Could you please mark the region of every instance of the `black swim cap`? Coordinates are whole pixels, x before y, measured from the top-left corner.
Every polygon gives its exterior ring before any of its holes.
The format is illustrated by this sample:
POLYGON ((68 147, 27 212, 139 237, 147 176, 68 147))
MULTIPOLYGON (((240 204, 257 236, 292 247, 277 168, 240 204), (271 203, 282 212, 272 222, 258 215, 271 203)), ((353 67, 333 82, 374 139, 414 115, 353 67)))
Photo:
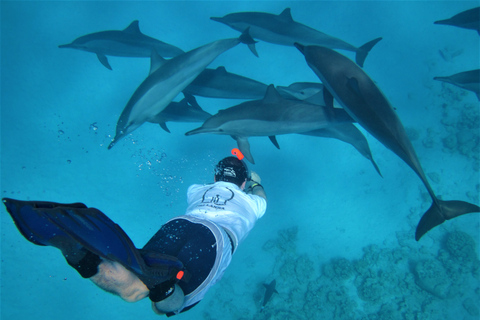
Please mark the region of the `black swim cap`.
POLYGON ((216 165, 215 170, 215 177, 216 181, 224 181, 233 183, 240 187, 243 183, 248 177, 248 168, 244 162, 235 157, 228 157, 223 159, 216 165))

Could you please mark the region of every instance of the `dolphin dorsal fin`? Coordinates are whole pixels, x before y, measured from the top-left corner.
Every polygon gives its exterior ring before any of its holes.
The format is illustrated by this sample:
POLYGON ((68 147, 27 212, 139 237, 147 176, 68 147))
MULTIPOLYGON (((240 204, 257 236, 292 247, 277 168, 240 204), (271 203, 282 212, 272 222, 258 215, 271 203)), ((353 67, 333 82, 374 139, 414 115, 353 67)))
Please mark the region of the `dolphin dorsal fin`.
POLYGON ((161 67, 167 60, 166 60, 159 55, 155 49, 153 49, 151 55, 151 61, 150 70, 149 74, 151 74, 161 67))
POLYGON ((281 96, 275 88, 273 84, 270 84, 267 89, 266 92, 263 102, 268 103, 277 103, 282 100, 282 97, 281 96))
POLYGON ((139 22, 138 20, 134 20, 128 27, 123 30, 124 32, 134 34, 141 34, 141 32, 139 28, 139 22))
POLYGON ((286 22, 293 22, 293 19, 291 15, 291 10, 290 8, 286 8, 278 15, 280 19, 285 21, 286 22))
POLYGON ((216 73, 223 74, 227 73, 226 68, 224 66, 220 66, 216 68, 215 71, 216 73))

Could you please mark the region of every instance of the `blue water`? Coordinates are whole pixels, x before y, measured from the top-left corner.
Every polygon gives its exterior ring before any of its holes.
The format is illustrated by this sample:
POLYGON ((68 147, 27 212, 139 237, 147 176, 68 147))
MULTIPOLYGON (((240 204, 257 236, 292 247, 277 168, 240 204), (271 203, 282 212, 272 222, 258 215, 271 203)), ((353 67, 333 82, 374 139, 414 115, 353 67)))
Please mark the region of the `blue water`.
MULTIPOLYGON (((187 187, 191 184, 212 182, 213 165, 237 145, 229 136, 202 135, 185 137, 183 133, 201 125, 169 123, 170 135, 152 123, 143 125, 109 151, 107 147, 114 135, 117 119, 134 90, 149 72, 149 59, 109 57, 113 72, 103 67, 93 53, 57 48, 80 36, 101 30, 122 29, 138 18, 142 32, 187 51, 215 40, 239 36, 237 32, 208 18, 239 11, 259 11, 279 13, 288 6, 297 21, 358 46, 380 36, 384 38, 368 55, 364 68, 392 103, 412 138, 417 153, 436 193, 444 199, 479 203, 479 102, 473 93, 432 80, 436 77, 479 68, 479 36, 474 31, 432 23, 478 5, 478 1, 376 1, 366 2, 280 1, 44 2, 1 1, 1 197, 69 202, 81 201, 106 213, 125 230, 140 248, 166 220, 185 211, 187 187)), ((469 214, 447 222, 431 231, 418 243, 414 241, 414 227, 431 202, 421 181, 399 158, 364 131, 384 178, 380 178, 370 163, 350 146, 335 140, 292 135, 278 136, 279 151, 265 138, 250 138, 251 149, 257 163, 250 167, 261 175, 269 200, 267 212, 237 252, 223 279, 210 290, 203 302, 177 319, 479 319, 480 279, 478 256, 480 223, 478 214, 469 214), (265 283, 276 278, 278 294, 274 295, 264 311, 259 314, 265 283), (459 245, 460 255, 448 250, 447 242, 459 245), (436 296, 424 288, 437 283, 436 296), (419 284, 419 274, 431 284, 419 284)), ((34 246, 21 236, 5 211, 1 213, 1 319, 154 319, 148 298, 132 305, 97 288, 68 266, 57 249, 34 246)), ((297 49, 259 42, 256 47, 261 58, 256 58, 241 44, 218 57, 209 67, 226 66, 227 70, 268 84, 285 85, 300 81, 319 81, 297 49)), ((198 98, 200 106, 212 113, 241 101, 198 98)), ((341 52, 353 59, 352 52, 341 52)))

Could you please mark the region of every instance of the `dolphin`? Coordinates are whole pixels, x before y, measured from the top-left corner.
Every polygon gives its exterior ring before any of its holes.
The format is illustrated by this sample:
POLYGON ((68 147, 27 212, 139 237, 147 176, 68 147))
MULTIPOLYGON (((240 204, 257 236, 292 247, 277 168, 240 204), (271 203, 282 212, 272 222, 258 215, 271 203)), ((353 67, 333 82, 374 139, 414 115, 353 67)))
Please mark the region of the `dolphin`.
POLYGON ((369 147, 368 142, 365 137, 359 129, 352 123, 338 123, 338 124, 308 132, 300 133, 304 135, 337 139, 347 143, 353 146, 362 155, 371 162, 378 174, 383 177, 381 173, 379 168, 374 160, 369 147))
POLYGON ((109 150, 122 138, 130 133, 144 123, 153 119, 168 106, 171 101, 203 71, 217 56, 240 43, 254 43, 247 30, 238 38, 224 39, 215 41, 177 56, 167 61, 161 57, 153 50, 152 52, 150 74, 139 86, 135 91, 122 112, 118 120, 116 128, 116 135, 108 147, 109 150))
POLYGON ((474 212, 480 212, 479 206, 462 201, 445 201, 437 198, 427 179, 412 145, 400 120, 392 107, 380 90, 367 74, 348 58, 326 47, 314 46, 306 46, 296 43, 295 45, 305 57, 307 63, 323 83, 326 89, 324 95, 332 95, 350 115, 357 122, 383 144, 403 160, 421 179, 432 199, 432 205, 422 217, 417 227, 415 237, 417 241, 431 229, 445 221, 464 214, 474 212))
MULTIPOLYGON (((295 82, 286 87, 287 86, 276 86, 277 91, 284 97, 288 99, 307 100, 313 96, 317 95, 319 92, 323 97, 323 86, 321 83, 307 82, 295 82)), ((325 102, 320 100, 316 104, 325 105, 325 102)))
POLYGON ((452 17, 448 19, 436 21, 435 20, 434 24, 449 25, 458 27, 466 29, 476 30, 480 36, 480 7, 476 7, 471 9, 470 9, 457 14, 452 17))
POLYGON ((278 294, 278 292, 275 287, 276 287, 276 280, 273 280, 269 283, 271 284, 264 284, 264 286, 266 289, 263 301, 260 312, 261 312, 265 309, 264 308, 275 292, 276 293, 278 294))
POLYGON ((222 66, 219 67, 215 69, 206 68, 194 81, 183 90, 184 93, 200 96, 214 98, 237 99, 260 99, 264 97, 268 85, 255 80, 229 72, 222 66))
POLYGON ((98 32, 85 35, 75 39, 72 43, 58 46, 61 48, 71 48, 95 53, 102 64, 107 68, 112 70, 110 65, 106 56, 137 57, 151 57, 151 50, 156 50, 162 57, 173 57, 183 53, 181 49, 143 34, 139 28, 139 20, 134 20, 125 30, 111 30, 98 32))
POLYGON ((261 12, 242 12, 232 13, 222 17, 211 17, 212 20, 223 23, 236 30, 241 32, 248 27, 250 28, 250 34, 253 38, 276 44, 288 46, 293 46, 295 42, 310 45, 319 45, 331 48, 352 51, 356 53, 356 60, 359 65, 363 67, 364 61, 368 53, 372 48, 382 38, 378 38, 367 43, 360 47, 356 47, 344 41, 321 32, 293 20, 290 8, 286 8, 278 15, 261 12))
POLYGON ((444 77, 434 77, 434 80, 437 80, 445 82, 450 83, 464 89, 474 92, 476 95, 478 100, 480 101, 480 69, 473 70, 462 72, 450 76, 444 77))
POLYGON ((202 122, 213 115, 203 110, 198 104, 194 96, 184 93, 185 98, 178 102, 172 102, 161 112, 153 118, 148 121, 150 122, 159 124, 161 128, 170 133, 170 131, 166 125, 166 122, 202 122))
POLYGON ((274 145, 279 148, 277 141, 275 136, 280 134, 299 133, 311 131, 323 128, 329 126, 333 123, 344 122, 352 122, 352 118, 342 109, 326 108, 316 105, 295 100, 288 100, 284 98, 278 93, 273 85, 269 85, 265 97, 261 100, 257 100, 247 101, 235 106, 220 111, 205 121, 202 126, 186 133, 187 136, 208 133, 229 135, 236 140, 240 150, 248 161, 255 163, 250 151, 250 146, 248 141, 248 137, 255 136, 268 136, 274 145))

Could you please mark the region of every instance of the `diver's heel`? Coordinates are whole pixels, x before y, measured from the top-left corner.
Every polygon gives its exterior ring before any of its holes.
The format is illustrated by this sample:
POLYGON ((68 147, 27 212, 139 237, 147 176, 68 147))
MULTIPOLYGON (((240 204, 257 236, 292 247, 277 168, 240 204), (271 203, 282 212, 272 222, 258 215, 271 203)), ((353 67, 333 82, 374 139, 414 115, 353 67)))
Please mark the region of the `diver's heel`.
POLYGON ((72 267, 84 278, 90 278, 98 273, 98 267, 102 260, 99 256, 83 248, 80 253, 76 253, 77 257, 83 253, 83 257, 79 260, 73 260, 67 256, 64 256, 68 264, 72 267))

